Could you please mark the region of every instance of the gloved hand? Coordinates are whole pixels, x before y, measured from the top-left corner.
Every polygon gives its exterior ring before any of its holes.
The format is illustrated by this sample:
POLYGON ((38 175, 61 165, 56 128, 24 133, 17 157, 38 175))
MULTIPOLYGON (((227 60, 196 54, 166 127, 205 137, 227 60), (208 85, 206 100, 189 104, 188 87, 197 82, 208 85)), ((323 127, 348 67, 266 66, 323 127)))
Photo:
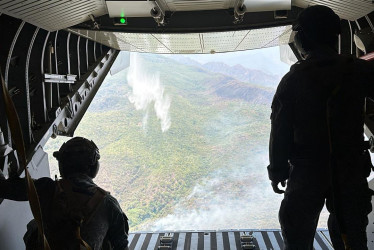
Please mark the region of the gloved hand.
POLYGON ((286 181, 277 182, 273 182, 272 180, 271 184, 274 192, 278 194, 282 194, 285 193, 285 190, 282 190, 278 188, 279 183, 281 183, 282 187, 286 187, 286 181))

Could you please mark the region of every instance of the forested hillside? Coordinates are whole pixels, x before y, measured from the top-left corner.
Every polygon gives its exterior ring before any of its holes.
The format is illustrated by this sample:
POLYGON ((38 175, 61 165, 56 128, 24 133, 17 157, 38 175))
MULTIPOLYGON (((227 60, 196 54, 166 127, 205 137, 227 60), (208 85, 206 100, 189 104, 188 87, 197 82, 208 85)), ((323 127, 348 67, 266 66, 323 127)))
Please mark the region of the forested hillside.
MULTIPOLYGON (((281 197, 271 193, 266 171, 268 138, 270 130, 270 103, 275 90, 259 87, 254 83, 242 82, 229 76, 210 71, 197 65, 189 65, 159 55, 139 54, 132 59, 130 68, 106 79, 74 135, 91 139, 99 145, 101 156, 101 169, 95 182, 117 197, 123 209, 129 217, 132 230, 167 229, 197 229, 278 227, 277 211, 281 197)), ((58 148, 66 138, 50 139, 46 149, 50 153, 58 148)), ((52 168, 56 174, 56 162, 50 157, 52 168)))

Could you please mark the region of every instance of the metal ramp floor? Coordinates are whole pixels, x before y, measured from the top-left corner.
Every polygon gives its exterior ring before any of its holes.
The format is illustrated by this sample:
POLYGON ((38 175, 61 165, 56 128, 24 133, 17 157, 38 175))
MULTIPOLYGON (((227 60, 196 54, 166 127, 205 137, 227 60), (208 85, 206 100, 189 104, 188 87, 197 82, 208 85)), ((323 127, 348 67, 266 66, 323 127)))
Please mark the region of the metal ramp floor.
MULTIPOLYGON (((183 250, 226 250, 245 249, 278 250, 283 249, 283 241, 280 230, 228 230, 210 231, 173 231, 151 232, 140 232, 130 233, 129 238, 129 250, 156 250, 160 249, 183 250), (243 248, 246 236, 253 237, 250 248, 243 248)), ((333 250, 330 240, 329 232, 325 229, 318 229, 314 241, 314 250, 333 250)))

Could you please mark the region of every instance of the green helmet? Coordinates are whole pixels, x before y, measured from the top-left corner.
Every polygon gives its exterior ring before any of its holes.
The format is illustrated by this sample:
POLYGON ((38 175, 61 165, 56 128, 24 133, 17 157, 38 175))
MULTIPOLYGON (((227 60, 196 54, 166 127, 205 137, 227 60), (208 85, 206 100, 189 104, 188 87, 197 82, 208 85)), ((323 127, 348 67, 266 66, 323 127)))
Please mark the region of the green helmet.
POLYGON ((98 171, 99 167, 98 161, 100 157, 99 149, 94 142, 89 140, 82 137, 75 137, 63 144, 59 150, 53 153, 53 156, 58 160, 59 164, 60 174, 64 177, 77 173, 84 173, 88 175, 93 178, 95 177, 98 171))

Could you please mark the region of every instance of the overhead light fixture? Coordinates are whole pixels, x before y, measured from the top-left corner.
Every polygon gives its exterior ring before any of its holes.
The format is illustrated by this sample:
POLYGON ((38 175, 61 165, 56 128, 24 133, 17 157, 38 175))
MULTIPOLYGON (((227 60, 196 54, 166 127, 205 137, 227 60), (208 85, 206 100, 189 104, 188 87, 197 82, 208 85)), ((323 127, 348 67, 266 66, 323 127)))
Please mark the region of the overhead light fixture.
POLYGON ((127 25, 128 23, 127 18, 125 17, 115 17, 117 18, 113 18, 114 25, 118 26, 123 25, 127 25))
POLYGON ((125 17, 125 14, 123 10, 121 10, 120 17, 117 17, 113 18, 114 25, 118 25, 116 26, 123 25, 127 25, 128 23, 127 17, 125 17))
POLYGON ((152 17, 153 17, 155 21, 158 25, 159 26, 164 26, 165 24, 165 17, 163 13, 159 7, 155 7, 151 9, 150 13, 152 17))
POLYGON ((243 1, 239 1, 235 6, 234 11, 234 19, 233 23, 235 24, 239 24, 243 22, 244 16, 246 12, 246 6, 243 1))

